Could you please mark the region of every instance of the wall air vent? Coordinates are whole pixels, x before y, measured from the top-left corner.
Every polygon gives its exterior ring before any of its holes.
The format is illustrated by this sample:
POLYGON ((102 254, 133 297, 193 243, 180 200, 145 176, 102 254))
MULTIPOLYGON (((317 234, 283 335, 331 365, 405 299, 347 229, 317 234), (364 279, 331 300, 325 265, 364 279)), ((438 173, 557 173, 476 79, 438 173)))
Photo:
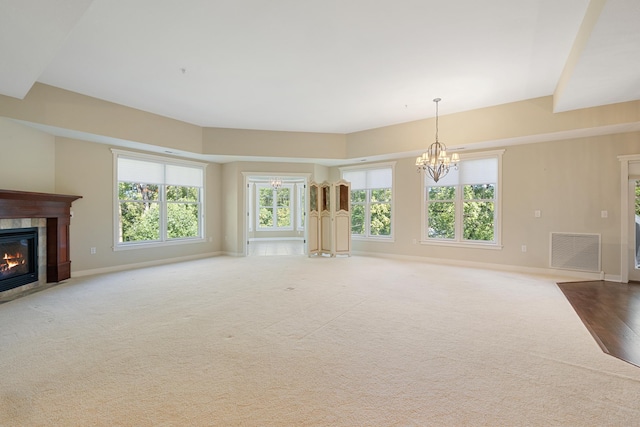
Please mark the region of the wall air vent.
POLYGON ((558 269, 563 269, 590 272, 601 272, 601 238, 600 234, 591 234, 569 233, 552 232, 550 238, 550 267, 558 269))

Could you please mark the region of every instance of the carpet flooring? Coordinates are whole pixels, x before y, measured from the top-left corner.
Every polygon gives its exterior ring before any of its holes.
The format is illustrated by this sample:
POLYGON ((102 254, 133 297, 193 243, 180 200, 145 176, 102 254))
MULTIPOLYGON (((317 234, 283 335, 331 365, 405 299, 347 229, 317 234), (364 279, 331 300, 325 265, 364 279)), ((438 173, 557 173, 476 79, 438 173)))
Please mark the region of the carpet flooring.
POLYGON ((287 256, 281 257, 214 258, 70 280, 58 286, 0 305, 0 426, 600 426, 640 426, 640 369, 603 353, 555 284, 563 279, 366 257, 339 258, 287 256))

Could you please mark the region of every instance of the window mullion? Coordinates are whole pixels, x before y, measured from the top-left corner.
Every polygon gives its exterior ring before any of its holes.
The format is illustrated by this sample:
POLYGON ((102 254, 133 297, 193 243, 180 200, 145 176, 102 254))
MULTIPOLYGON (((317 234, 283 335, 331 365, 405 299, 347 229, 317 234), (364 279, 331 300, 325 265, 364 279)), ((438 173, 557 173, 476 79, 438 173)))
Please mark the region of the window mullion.
POLYGON ((463 185, 456 185, 455 196, 455 241, 460 243, 463 239, 463 233, 464 211, 463 189, 463 185))
POLYGON ((198 190, 198 203, 197 201, 198 217, 202 219, 198 221, 199 232, 199 236, 205 236, 205 232, 206 232, 204 224, 204 207, 202 202, 203 200, 203 189, 201 186, 198 190))
POLYGON ((371 221, 371 194, 372 190, 371 189, 367 189, 365 193, 366 193, 365 202, 365 216, 364 214, 365 220, 365 236, 367 237, 371 237, 371 229, 370 225, 371 221))
POLYGON ((278 229, 278 190, 273 188, 272 193, 272 210, 273 214, 272 215, 273 219, 272 228, 274 230, 278 229))
POLYGON ((168 210, 166 193, 167 189, 167 184, 163 184, 159 186, 161 189, 159 197, 160 209, 160 240, 164 242, 168 240, 167 223, 168 210))
POLYGON ((260 209, 261 207, 259 193, 260 193, 260 189, 258 185, 255 185, 254 188, 254 207, 253 205, 254 210, 253 221, 255 230, 258 230, 260 227, 260 209))

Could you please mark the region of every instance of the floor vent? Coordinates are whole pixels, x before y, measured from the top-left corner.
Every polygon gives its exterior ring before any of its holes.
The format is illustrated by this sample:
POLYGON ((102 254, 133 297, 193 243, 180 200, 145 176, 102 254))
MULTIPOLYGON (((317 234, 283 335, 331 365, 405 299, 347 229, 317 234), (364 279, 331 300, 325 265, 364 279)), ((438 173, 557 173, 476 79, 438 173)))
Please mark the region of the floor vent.
POLYGON ((601 253, 600 234, 557 233, 552 231, 551 235, 550 265, 553 268, 592 272, 601 272, 601 253))

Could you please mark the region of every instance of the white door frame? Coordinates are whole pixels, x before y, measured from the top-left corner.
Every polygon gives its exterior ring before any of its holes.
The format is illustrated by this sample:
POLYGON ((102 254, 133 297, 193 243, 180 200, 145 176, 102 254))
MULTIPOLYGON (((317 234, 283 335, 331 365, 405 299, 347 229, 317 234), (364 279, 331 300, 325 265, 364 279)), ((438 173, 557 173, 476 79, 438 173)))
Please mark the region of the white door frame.
MULTIPOLYGON (((310 173, 294 173, 272 172, 242 172, 243 178, 243 190, 242 194, 243 200, 243 225, 242 230, 243 234, 242 247, 243 248, 242 252, 243 256, 248 256, 248 244, 247 246, 249 223, 249 214, 247 200, 248 195, 247 190, 250 181, 259 177, 265 177, 276 176, 280 178, 304 178, 305 189, 308 185, 311 175, 310 173)), ((303 236, 304 240, 304 253, 307 254, 308 236, 308 222, 309 202, 308 197, 305 197, 305 213, 304 211, 305 219, 303 236)))
POLYGON ((635 255, 634 239, 630 239, 630 235, 631 231, 630 227, 635 217, 631 215, 630 205, 631 201, 630 198, 629 183, 630 179, 640 179, 640 177, 630 176, 629 167, 629 163, 640 163, 640 154, 636 155, 631 155, 617 156, 621 164, 621 235, 620 256, 621 262, 620 275, 622 283, 628 283, 629 279, 630 263, 631 258, 635 255))

